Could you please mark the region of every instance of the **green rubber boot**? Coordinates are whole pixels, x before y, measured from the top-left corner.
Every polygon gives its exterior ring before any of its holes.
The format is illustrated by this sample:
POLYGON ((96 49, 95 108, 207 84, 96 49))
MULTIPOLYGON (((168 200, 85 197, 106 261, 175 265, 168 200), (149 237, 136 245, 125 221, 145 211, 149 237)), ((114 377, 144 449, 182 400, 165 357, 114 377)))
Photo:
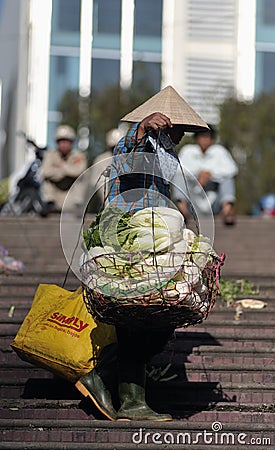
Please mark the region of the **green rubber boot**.
POLYGON ((79 380, 75 385, 78 390, 86 397, 89 397, 100 411, 103 414, 110 420, 116 420, 117 416, 117 413, 113 406, 110 392, 108 390, 103 382, 101 378, 98 374, 94 368, 93 370, 79 379, 79 380))
POLYGON ((145 400, 145 390, 142 386, 132 383, 120 383, 119 386, 119 395, 121 402, 121 406, 117 414, 117 420, 135 420, 139 421, 143 420, 160 421, 167 421, 172 420, 172 416, 168 414, 160 414, 152 410, 147 404, 145 400))

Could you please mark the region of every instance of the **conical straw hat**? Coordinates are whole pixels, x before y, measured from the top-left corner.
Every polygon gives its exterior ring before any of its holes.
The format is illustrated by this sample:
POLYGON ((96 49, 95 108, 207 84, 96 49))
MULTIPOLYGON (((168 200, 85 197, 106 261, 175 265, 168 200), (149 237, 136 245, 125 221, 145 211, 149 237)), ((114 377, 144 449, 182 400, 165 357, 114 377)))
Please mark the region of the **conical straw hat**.
POLYGON ((194 132, 204 128, 208 128, 207 124, 202 119, 188 104, 175 90, 172 86, 167 86, 145 102, 123 117, 120 121, 133 122, 139 122, 149 115, 155 112, 160 112, 169 117, 173 124, 177 124, 184 125, 186 131, 194 132))

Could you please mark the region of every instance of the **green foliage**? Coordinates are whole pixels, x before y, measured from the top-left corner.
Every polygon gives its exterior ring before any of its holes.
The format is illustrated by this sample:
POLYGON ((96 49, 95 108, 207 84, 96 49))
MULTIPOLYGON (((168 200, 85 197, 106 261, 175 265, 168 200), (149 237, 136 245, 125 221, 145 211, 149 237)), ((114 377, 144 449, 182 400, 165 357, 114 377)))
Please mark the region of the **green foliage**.
POLYGON ((91 138, 91 147, 89 156, 90 162, 100 153, 105 150, 105 138, 106 132, 113 128, 117 127, 122 117, 156 93, 148 79, 144 76, 139 82, 134 84, 132 88, 128 90, 124 90, 117 84, 111 85, 87 98, 80 97, 77 91, 67 91, 63 97, 58 109, 62 112, 62 122, 70 124, 75 129, 82 125, 89 127, 91 138))
POLYGON ((260 95, 254 102, 242 102, 232 98, 227 99, 221 106, 220 110, 221 114, 219 133, 221 142, 231 151, 237 162, 239 167, 239 173, 236 179, 237 201, 237 208, 240 213, 250 214, 254 203, 258 202, 261 197, 266 193, 271 192, 275 192, 275 172, 273 168, 275 141, 275 131, 273 123, 273 116, 275 108, 275 92, 260 95))
POLYGON ((246 280, 241 279, 236 281, 230 280, 221 279, 219 283, 220 285, 220 294, 223 302, 224 301, 229 307, 237 297, 245 295, 254 295, 259 293, 258 289, 254 285, 254 284, 246 280))
POLYGON ((76 130, 77 129, 80 122, 79 98, 78 92, 73 90, 68 90, 64 95, 59 106, 59 108, 62 113, 62 122, 71 126, 76 130))
MULTIPOLYGON (((243 214, 251 214, 253 205, 267 192, 275 193, 274 151, 275 145, 275 128, 273 122, 275 106, 275 92, 263 94, 251 102, 240 101, 232 97, 225 100, 220 107, 220 115, 219 134, 220 140, 232 153, 239 167, 239 173, 236 178, 237 212, 243 214)), ((64 95, 59 108, 62 113, 62 122, 70 124, 76 129, 82 124, 89 127, 91 138, 89 157, 90 162, 105 149, 105 136, 107 131, 118 126, 121 117, 142 103, 155 93, 154 89, 145 73, 140 75, 139 81, 128 90, 122 90, 118 84, 111 85, 87 98, 80 98, 77 91, 69 91, 64 95)), ((187 143, 189 139, 187 135, 184 142, 187 143)))

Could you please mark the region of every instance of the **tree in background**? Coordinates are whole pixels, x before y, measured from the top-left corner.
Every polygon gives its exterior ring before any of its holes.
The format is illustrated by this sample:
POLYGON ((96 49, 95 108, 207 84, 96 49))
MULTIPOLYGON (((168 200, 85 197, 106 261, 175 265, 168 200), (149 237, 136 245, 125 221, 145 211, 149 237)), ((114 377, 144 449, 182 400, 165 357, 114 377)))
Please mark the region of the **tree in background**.
POLYGON ((61 101, 59 108, 62 114, 62 122, 70 125, 77 129, 83 126, 89 128, 90 136, 90 146, 88 150, 90 163, 100 153, 104 151, 105 147, 105 136, 107 131, 118 126, 120 120, 125 114, 139 105, 156 93, 150 83, 143 79, 138 82, 129 90, 123 90, 118 84, 110 86, 103 90, 93 93, 91 97, 84 98, 79 96, 78 91, 67 91, 61 101))
POLYGON ((221 142, 231 151, 239 166, 239 173, 236 180, 237 200, 237 205, 239 213, 246 214, 250 214, 252 210, 253 204, 257 203, 265 193, 275 193, 275 173, 274 169, 275 139, 274 115, 275 105, 275 92, 263 94, 252 102, 242 102, 232 98, 227 99, 220 107, 220 120, 219 133, 221 142))
MULTIPOLYGON (((225 100, 220 107, 220 115, 219 134, 221 142, 231 151, 239 167, 239 173, 236 179, 237 201, 237 211, 242 214, 251 214, 253 206, 266 193, 275 193, 275 173, 274 169, 275 139, 274 115, 275 107, 275 92, 263 94, 252 102, 245 102, 239 101, 232 97, 225 100)), ((90 135, 89 160, 91 164, 95 157, 105 149, 105 135, 107 131, 118 126, 121 117, 156 93, 150 82, 143 77, 130 90, 122 90, 119 85, 112 85, 88 98, 81 98, 76 91, 68 91, 64 96, 59 107, 62 114, 62 122, 67 123, 77 129, 83 124, 89 128, 90 135)))

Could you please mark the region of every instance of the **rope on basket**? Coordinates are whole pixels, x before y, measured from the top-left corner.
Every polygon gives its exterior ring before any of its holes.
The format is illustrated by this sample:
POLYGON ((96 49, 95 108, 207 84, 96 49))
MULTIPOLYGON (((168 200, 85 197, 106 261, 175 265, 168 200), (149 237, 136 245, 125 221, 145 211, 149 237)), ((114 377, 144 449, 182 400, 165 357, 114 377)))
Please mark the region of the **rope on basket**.
MULTIPOLYGON (((205 283, 205 289, 203 293, 199 293, 191 282, 183 296, 177 294, 169 296, 173 291, 173 287, 169 273, 175 263, 176 254, 171 256, 171 267, 166 267, 167 274, 163 273, 163 268, 158 264, 155 240, 155 208, 153 204, 151 214, 153 246, 152 258, 155 278, 150 274, 142 277, 142 283, 147 281, 148 289, 144 294, 139 296, 141 285, 134 281, 122 281, 114 276, 108 277, 108 266, 98 265, 97 257, 84 260, 82 267, 83 283, 83 298, 90 313, 100 321, 116 325, 128 325, 135 324, 135 326, 144 327, 161 328, 165 326, 183 327, 202 322, 214 305, 219 286, 220 269, 224 262, 225 254, 218 257, 211 256, 211 261, 207 263, 202 272, 202 277, 205 283), (121 288, 125 287, 125 296, 121 295, 121 288), (163 282, 165 275, 167 280, 163 282)), ((109 263, 111 262, 121 277, 125 275, 122 268, 116 262, 122 256, 118 253, 102 255, 106 257, 109 263)), ((133 268, 136 260, 136 253, 127 252, 129 266, 133 268)), ((190 200, 190 193, 182 165, 177 157, 180 168, 185 184, 186 192, 190 200)), ((104 188, 104 199, 101 212, 111 191, 111 182, 107 194, 104 188)), ((198 220, 193 207, 190 201, 192 213, 198 233, 198 220)), ((125 160, 132 155, 144 137, 143 137, 129 153, 125 160)), ((156 159, 152 168, 152 183, 156 178, 155 167, 156 159)), ((147 174, 145 172, 143 182, 145 191, 147 174)), ((184 263, 176 272, 184 271, 184 263)), ((159 146, 159 133, 155 144, 159 146)))

